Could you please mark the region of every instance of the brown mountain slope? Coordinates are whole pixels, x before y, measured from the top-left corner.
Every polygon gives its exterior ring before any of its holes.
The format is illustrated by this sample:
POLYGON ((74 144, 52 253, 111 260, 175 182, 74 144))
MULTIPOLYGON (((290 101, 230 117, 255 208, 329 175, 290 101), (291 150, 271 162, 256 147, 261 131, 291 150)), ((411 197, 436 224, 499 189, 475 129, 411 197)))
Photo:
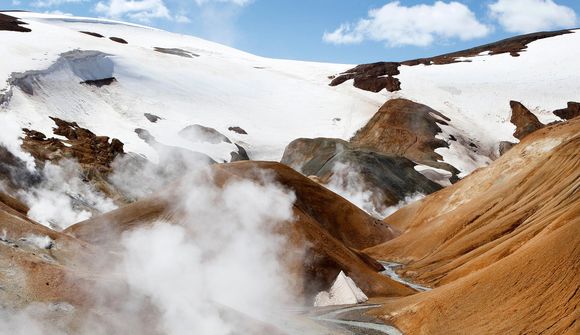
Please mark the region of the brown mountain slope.
POLYGON ((529 135, 519 144, 487 168, 479 170, 458 183, 401 210, 385 220, 404 231, 402 235, 390 241, 366 250, 372 256, 378 259, 400 260, 407 263, 405 274, 437 288, 431 291, 389 302, 377 313, 385 319, 390 319, 407 334, 490 334, 517 333, 574 334, 579 330, 577 306, 580 300, 580 198, 578 191, 580 180, 580 119, 574 119, 569 122, 541 129, 529 135))
MULTIPOLYGON (((282 232, 288 238, 295 249, 306 250, 304 257, 296 264, 290 264, 291 274, 295 275, 299 292, 309 296, 328 288, 341 269, 347 272, 367 294, 374 296, 395 295, 397 296, 411 294, 412 290, 377 273, 382 267, 367 256, 356 251, 395 237, 395 233, 389 225, 373 218, 346 200, 286 166, 279 163, 250 161, 215 165, 211 167, 216 185, 222 185, 232 178, 247 178, 259 181, 265 170, 272 174, 275 180, 295 193, 296 199, 293 208, 295 221, 289 224, 283 225, 282 232)), ((101 244, 118 241, 117 236, 124 231, 143 225, 147 225, 160 219, 177 222, 181 219, 182 210, 173 204, 180 202, 175 200, 178 196, 169 191, 154 197, 139 201, 103 215, 71 226, 65 232, 78 238, 92 243, 101 244)))

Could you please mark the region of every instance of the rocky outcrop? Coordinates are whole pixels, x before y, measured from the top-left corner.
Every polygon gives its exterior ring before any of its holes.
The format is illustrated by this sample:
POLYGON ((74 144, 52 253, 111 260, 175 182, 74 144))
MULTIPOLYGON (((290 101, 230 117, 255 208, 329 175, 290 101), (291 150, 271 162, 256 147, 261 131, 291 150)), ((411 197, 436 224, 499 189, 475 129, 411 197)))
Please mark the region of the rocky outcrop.
POLYGON ((373 92, 378 92, 383 89, 392 92, 401 90, 401 82, 396 76, 400 73, 399 66, 434 65, 440 65, 466 61, 465 58, 474 57, 484 52, 488 52, 491 55, 496 55, 508 53, 513 57, 517 57, 526 49, 528 44, 537 40, 556 36, 572 32, 568 30, 560 30, 562 31, 542 32, 529 34, 513 37, 496 42, 465 50, 437 56, 433 57, 416 59, 400 62, 380 62, 369 64, 363 64, 338 75, 333 77, 330 86, 337 86, 349 80, 353 79, 353 85, 358 88, 373 92))
POLYGON ((514 133, 514 137, 521 139, 544 126, 533 113, 530 112, 524 105, 519 102, 515 101, 510 101, 510 105, 512 112, 510 121, 517 127, 514 133))
POLYGON ((348 189, 360 188, 371 193, 369 200, 376 209, 393 206, 404 200, 408 196, 419 193, 424 194, 429 194, 442 188, 439 185, 431 181, 414 169, 415 163, 402 156, 380 154, 374 151, 356 148, 347 142, 338 139, 319 138, 315 139, 299 139, 292 142, 287 146, 281 162, 290 166, 308 176, 316 176, 317 181, 323 184, 339 184, 333 186, 348 189))
POLYGON ((55 135, 65 136, 66 140, 62 140, 54 137, 48 138, 43 134, 37 131, 23 128, 25 135, 22 146, 23 149, 28 152, 41 164, 47 161, 51 161, 55 162, 65 158, 73 158, 79 162, 83 168, 100 173, 107 173, 111 171, 111 164, 117 156, 124 154, 123 143, 114 138, 110 141, 108 136, 98 136, 89 130, 81 127, 76 122, 69 122, 53 117, 51 117, 57 127, 52 129, 55 135))
POLYGON ((570 120, 579 116, 580 116, 580 103, 576 102, 568 102, 567 104, 567 108, 555 110, 553 113, 562 119, 566 120, 570 120))
POLYGON ((336 86, 341 84, 350 79, 354 79, 354 86, 361 89, 374 92, 379 92, 383 89, 387 89, 390 93, 401 89, 399 80, 394 77, 400 73, 398 69, 400 64, 395 62, 379 62, 377 63, 360 65, 343 73, 332 80, 329 86, 336 86))
POLYGON ((574 120, 543 128, 527 136, 517 145, 486 168, 476 171, 459 182, 397 212, 384 221, 403 231, 399 237, 365 251, 374 258, 396 260, 406 263, 403 275, 436 288, 408 298, 387 301, 383 307, 373 313, 394 324, 405 333, 454 334, 544 333, 549 334, 573 334, 579 330, 575 314, 580 298, 578 293, 580 248, 580 195, 577 191, 580 169, 578 150, 580 143, 580 120, 574 120))
POLYGON ((384 104, 365 126, 358 131, 351 140, 354 146, 371 150, 381 153, 405 157, 415 162, 426 165, 446 170, 456 175, 459 171, 449 164, 441 162, 442 157, 433 150, 449 145, 443 140, 434 137, 442 131, 439 125, 447 125, 448 118, 428 106, 405 99, 391 99, 384 104))
POLYGON ((1 13, 0 14, 0 31, 4 31, 25 32, 31 32, 31 29, 21 26, 23 25, 27 25, 27 23, 20 21, 18 18, 1 13))

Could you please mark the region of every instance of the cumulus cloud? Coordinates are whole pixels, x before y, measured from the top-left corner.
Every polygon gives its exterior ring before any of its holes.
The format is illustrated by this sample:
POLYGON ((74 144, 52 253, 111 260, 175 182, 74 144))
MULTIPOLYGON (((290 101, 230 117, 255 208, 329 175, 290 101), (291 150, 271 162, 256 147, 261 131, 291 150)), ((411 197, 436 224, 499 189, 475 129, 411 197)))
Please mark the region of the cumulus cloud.
POLYGON ((143 22, 148 22, 153 19, 171 19, 172 17, 170 11, 163 0, 110 0, 107 2, 98 2, 95 6, 95 10, 96 12, 111 18, 120 19, 126 18, 143 22))
POLYGON ((498 0, 489 5, 490 14, 506 31, 516 33, 525 33, 558 28, 571 28, 578 24, 577 16, 574 10, 568 7, 558 4, 551 0, 498 0))
POLYGON ((351 44, 360 43, 367 40, 383 42, 390 46, 401 46, 405 45, 422 46, 431 45, 436 39, 448 39, 457 38, 461 40, 468 40, 485 36, 490 33, 491 28, 480 22, 472 11, 465 5, 456 1, 450 2, 437 1, 432 5, 423 4, 411 6, 403 6, 398 0, 387 4, 380 8, 370 10, 367 18, 361 19, 356 23, 345 23, 332 32, 327 32, 322 36, 325 42, 336 44, 351 44))

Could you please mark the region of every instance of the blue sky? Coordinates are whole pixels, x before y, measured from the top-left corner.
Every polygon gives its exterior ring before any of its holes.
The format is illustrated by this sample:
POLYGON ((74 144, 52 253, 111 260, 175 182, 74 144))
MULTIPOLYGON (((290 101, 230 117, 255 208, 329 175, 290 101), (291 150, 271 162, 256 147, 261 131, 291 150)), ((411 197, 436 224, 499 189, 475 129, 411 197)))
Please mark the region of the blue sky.
POLYGON ((580 27, 580 0, 457 0, 453 1, 413 0, 404 1, 370 0, 30 0, 0 0, 2 9, 23 9, 42 12, 60 12, 81 16, 106 17, 145 24, 176 32, 194 35, 229 45, 258 55, 280 58, 347 63, 362 63, 383 60, 402 60, 445 53, 532 31, 580 27))

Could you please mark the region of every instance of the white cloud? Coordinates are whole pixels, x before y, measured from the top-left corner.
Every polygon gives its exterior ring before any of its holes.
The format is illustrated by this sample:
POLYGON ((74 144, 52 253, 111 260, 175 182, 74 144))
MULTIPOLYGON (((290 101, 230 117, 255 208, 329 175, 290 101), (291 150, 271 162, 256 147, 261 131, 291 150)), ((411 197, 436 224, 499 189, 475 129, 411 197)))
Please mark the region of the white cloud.
POLYGON ((195 0, 195 1, 199 6, 212 3, 224 3, 233 4, 239 6, 244 6, 249 4, 253 2, 253 0, 195 0))
POLYGON ((516 33, 525 33, 558 28, 573 28, 578 22, 577 16, 573 9, 558 4, 551 0, 498 0, 488 6, 492 17, 496 19, 499 23, 506 31, 516 33))
POLYGON ((108 17, 119 19, 127 18, 143 22, 148 22, 152 19, 172 19, 170 12, 163 0, 109 0, 107 3, 103 2, 98 2, 95 7, 95 11, 108 17))
POLYGON ((368 40, 384 42, 390 46, 400 46, 404 45, 425 46, 431 45, 437 39, 445 39, 458 38, 462 40, 467 40, 486 36, 492 29, 478 21, 474 13, 465 5, 455 1, 447 3, 439 0, 432 5, 421 4, 409 7, 402 5, 398 0, 387 4, 380 8, 370 10, 367 18, 361 19, 355 24, 345 23, 334 31, 323 35, 323 40, 329 43, 338 44, 351 44, 358 43, 368 40))
POLYGON ((31 6, 39 8, 43 8, 50 7, 59 6, 64 4, 85 2, 88 0, 36 0, 31 3, 31 6))

